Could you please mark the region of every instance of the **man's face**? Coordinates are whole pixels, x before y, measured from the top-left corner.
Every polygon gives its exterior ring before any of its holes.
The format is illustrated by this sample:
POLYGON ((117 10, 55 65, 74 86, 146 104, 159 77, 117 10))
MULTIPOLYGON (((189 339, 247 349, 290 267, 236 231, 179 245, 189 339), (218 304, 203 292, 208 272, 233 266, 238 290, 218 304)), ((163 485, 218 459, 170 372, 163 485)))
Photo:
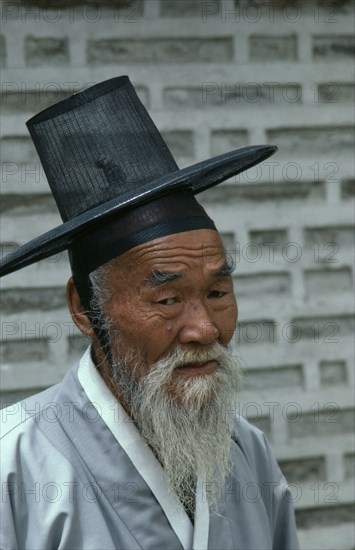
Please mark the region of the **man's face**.
MULTIPOLYGON (((218 341, 224 345, 228 344, 236 327, 237 309, 232 280, 223 245, 219 235, 216 231, 202 229, 171 235, 138 246, 121 256, 116 268, 110 270, 107 281, 107 286, 110 290, 110 299, 105 308, 105 314, 110 318, 112 329, 119 331, 121 352, 124 354, 134 350, 143 358, 142 365, 143 372, 136 372, 138 379, 158 361, 178 348, 193 351, 197 351, 218 341)), ((215 372, 219 368, 216 362, 210 361, 205 364, 190 363, 177 369, 177 376, 191 377, 215 372)))

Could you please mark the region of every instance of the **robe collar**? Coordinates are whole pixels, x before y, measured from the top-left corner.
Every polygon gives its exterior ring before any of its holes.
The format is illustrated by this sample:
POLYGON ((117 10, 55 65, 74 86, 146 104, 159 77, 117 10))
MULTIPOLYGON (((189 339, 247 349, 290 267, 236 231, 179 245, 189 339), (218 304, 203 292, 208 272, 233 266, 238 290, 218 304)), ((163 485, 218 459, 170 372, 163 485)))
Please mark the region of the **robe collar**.
POLYGON ((114 437, 124 450, 135 467, 150 488, 161 507, 184 550, 204 550, 208 548, 209 519, 209 511, 205 485, 201 480, 197 480, 194 526, 192 524, 181 502, 175 493, 168 486, 163 468, 143 438, 130 417, 122 406, 113 395, 97 370, 91 358, 91 348, 89 347, 80 361, 78 372, 79 381, 89 399, 111 432, 114 437))

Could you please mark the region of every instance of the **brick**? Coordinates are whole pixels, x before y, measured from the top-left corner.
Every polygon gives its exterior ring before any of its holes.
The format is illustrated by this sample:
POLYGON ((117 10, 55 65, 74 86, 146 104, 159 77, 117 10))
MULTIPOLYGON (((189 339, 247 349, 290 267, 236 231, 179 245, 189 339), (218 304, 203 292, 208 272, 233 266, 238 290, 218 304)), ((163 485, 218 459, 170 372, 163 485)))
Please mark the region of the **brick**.
POLYGON ((249 39, 249 55, 251 61, 265 62, 266 61, 296 61, 298 56, 297 51, 297 37, 294 33, 290 35, 281 36, 259 35, 252 35, 249 39))
POLYGON ((331 2, 327 2, 327 0, 312 0, 315 7, 321 9, 320 14, 324 17, 323 21, 327 23, 338 21, 337 15, 354 14, 354 5, 352 0, 334 0, 331 2))
POLYGON ((5 37, 4 35, 0 35, 0 65, 1 67, 5 67, 6 63, 6 46, 5 37))
POLYGON ((222 239, 226 252, 232 253, 235 251, 236 243, 236 237, 234 232, 221 232, 220 235, 222 239))
POLYGON ((194 137, 192 131, 172 131, 170 132, 162 132, 163 139, 165 140, 175 159, 188 158, 194 158, 194 137))
POLYGON ((355 477, 355 455, 354 453, 344 454, 344 463, 345 477, 346 479, 353 478, 355 477))
POLYGON ((233 57, 233 43, 231 38, 177 38, 135 39, 137 40, 125 39, 108 38, 104 39, 89 40, 87 50, 87 60, 90 65, 99 65, 107 63, 161 63, 218 62, 225 62, 232 61, 233 57))
POLYGON ((336 289, 337 294, 340 292, 351 292, 353 285, 351 267, 344 267, 337 269, 323 269, 305 271, 304 280, 305 289, 307 296, 325 295, 332 292, 336 289))
POLYGON ((199 87, 181 87, 166 88, 163 93, 164 104, 170 108, 193 108, 230 107, 237 105, 248 105, 252 106, 261 104, 262 106, 300 103, 302 95, 301 86, 293 83, 281 84, 271 84, 253 82, 247 83, 240 83, 210 82, 206 81, 199 87))
POLYGON ((265 388, 271 388, 273 389, 290 387, 297 388, 303 388, 303 382, 302 365, 294 365, 296 366, 274 367, 264 367, 260 369, 247 369, 245 372, 246 377, 243 386, 243 390, 261 390, 265 388))
POLYGON ((26 91, 28 92, 13 93, 9 92, 1 94, 0 98, 2 103, 2 115, 15 115, 23 113, 32 113, 34 114, 41 111, 55 103, 63 100, 70 96, 71 92, 49 91, 42 91, 39 93, 26 91))
POLYGON ((52 195, 48 194, 3 194, 1 198, 0 207, 0 213, 15 216, 44 214, 53 213, 57 214, 58 212, 55 201, 52 195))
POLYGON ((287 273, 275 273, 261 273, 255 274, 237 275, 235 281, 235 289, 238 297, 247 296, 251 297, 259 295, 266 296, 273 296, 281 294, 290 294, 290 275, 287 273))
POLYGON ((164 89, 163 96, 164 105, 169 108, 184 108, 182 109, 191 108, 202 108, 212 104, 214 105, 223 103, 219 94, 213 94, 212 98, 208 101, 208 97, 203 85, 199 87, 189 87, 183 88, 177 87, 164 89))
POLYGON ((3 0, 1 4, 1 20, 3 24, 9 20, 16 19, 20 19, 21 13, 21 6, 22 2, 25 2, 29 0, 3 0))
POLYGON ((305 482, 315 480, 326 480, 325 458, 321 456, 319 457, 315 457, 304 459, 279 461, 279 465, 288 482, 293 483, 305 482))
POLYGON ((327 35, 323 36, 313 36, 313 57, 314 61, 325 62, 331 61, 352 60, 355 54, 354 41, 353 36, 338 36, 327 35))
POLYGON ((260 15, 268 16, 272 22, 271 16, 282 17, 285 22, 296 23, 300 15, 309 15, 314 14, 314 21, 318 22, 320 20, 326 23, 331 23, 337 21, 336 16, 339 14, 353 13, 353 4, 351 0, 335 0, 331 2, 327 0, 307 0, 307 3, 291 3, 287 0, 268 1, 262 0, 234 0, 235 6, 239 13, 244 16, 246 20, 254 23, 259 20, 260 15))
MULTIPOLYGON (((306 228, 304 230, 304 237, 305 245, 308 246, 315 244, 319 244, 320 248, 324 248, 331 243, 335 243, 338 245, 339 249, 353 247, 354 241, 353 226, 343 226, 338 226, 328 227, 306 228)), ((328 255, 328 259, 337 259, 337 254, 329 255, 332 254, 332 248, 325 249, 325 255, 328 255)))
POLYGON ((286 341, 295 342, 302 340, 311 340, 315 343, 338 343, 340 338, 352 335, 355 329, 355 319, 350 315, 344 315, 342 316, 323 317, 313 318, 296 318, 292 320, 287 329, 284 327, 283 335, 286 341))
MULTIPOLYGON (((275 203, 282 203, 286 201, 298 201, 302 200, 313 201, 325 200, 325 182, 306 182, 296 181, 298 182, 276 183, 256 183, 229 185, 220 185, 205 191, 201 197, 201 201, 207 204, 210 203, 214 204, 219 203, 233 203, 235 207, 247 205, 258 204, 271 201, 275 203)), ((244 177, 242 173, 238 178, 244 177)))
POLYGON ((58 38, 50 37, 40 38, 29 35, 25 39, 25 54, 26 64, 29 66, 58 65, 64 65, 69 63, 68 38, 58 38))
POLYGON ((52 287, 54 288, 31 288, 9 289, 3 290, 1 294, 1 310, 3 314, 10 314, 33 310, 46 311, 52 311, 59 309, 63 309, 67 307, 65 288, 52 287))
POLYGON ((276 340, 276 329, 275 322, 268 319, 258 320, 246 322, 240 322, 238 323, 234 339, 237 345, 250 344, 255 345, 259 343, 274 343, 276 340))
MULTIPOLYGON (((335 13, 340 15, 353 14, 354 12, 354 5, 352 1, 353 0, 343 0, 340 2, 335 1, 329 4, 326 2, 324 2, 324 7, 327 12, 331 11, 330 17, 331 16, 333 15, 333 9, 335 9, 335 13)), ((319 2, 320 4, 322 3, 318 0, 318 4, 319 2)))
POLYGON ((337 127, 324 127, 314 128, 310 127, 296 128, 280 128, 266 131, 269 144, 279 145, 279 154, 292 154, 293 159, 298 155, 306 155, 318 153, 324 155, 329 154, 334 155, 334 151, 340 150, 344 153, 353 153, 354 145, 354 131, 352 126, 337 127))
POLYGON ((324 411, 315 409, 313 413, 293 412, 294 408, 290 406, 284 414, 287 417, 289 433, 291 439, 297 439, 305 437, 314 437, 318 438, 335 436, 341 434, 353 433, 355 428, 354 423, 354 409, 339 409, 339 405, 331 403, 324 411))
MULTIPOLYGON (((136 23, 142 16, 144 0, 33 0, 3 0, 4 5, 2 19, 3 22, 18 20, 29 26, 33 23, 38 23, 43 22, 51 25, 60 22, 74 23, 80 22, 89 24, 91 26, 97 21, 110 19, 116 22, 131 23, 136 23)), ((71 25, 67 29, 72 31, 74 35, 77 31, 77 27, 70 29, 71 25)))
MULTIPOLYGON (((282 259, 282 262, 288 261, 289 262, 301 255, 299 245, 291 242, 286 239, 287 231, 281 230, 270 231, 266 230, 249 232, 250 238, 247 244, 241 243, 240 247, 237 251, 238 257, 249 263, 254 264, 259 261, 263 261, 271 264, 282 259)), ((278 276, 280 285, 278 291, 290 292, 290 280, 284 276, 279 278, 280 273, 275 272, 278 276)), ((266 296, 271 289, 266 286, 264 296, 266 296)), ((278 289, 275 283, 274 290, 278 289)))
POLYGON ((346 200, 349 199, 354 198, 355 194, 355 180, 343 180, 341 183, 341 197, 346 200))
POLYGON ((44 361, 48 359, 49 351, 48 344, 48 340, 38 338, 30 340, 31 339, 18 339, 5 341, 0 344, 0 351, 1 361, 3 364, 8 363, 39 361, 44 361))
MULTIPOLYGON (((13 86, 3 87, 4 90, 0 95, 2 106, 2 115, 16 115, 22 113, 32 113, 34 114, 43 110, 58 102, 63 101, 81 88, 77 87, 74 88, 73 83, 65 85, 51 82, 37 90, 23 90, 17 91, 13 86)), ((142 102, 148 108, 150 103, 148 88, 144 86, 135 86, 136 91, 142 102)))
MULTIPOLYGON (((353 522, 354 516, 354 504, 341 504, 336 506, 324 506, 324 507, 296 510, 296 522, 298 529, 310 529, 316 527, 323 527, 338 526, 343 523, 353 522)), ((337 498, 335 492, 332 498, 337 498)))
POLYGON ((236 149, 248 145, 248 134, 247 130, 216 130, 211 132, 211 155, 218 155, 226 152, 230 150, 236 149))
MULTIPOLYGON (((43 9, 50 8, 48 9, 65 8, 75 6, 81 6, 85 7, 89 4, 87 0, 21 0, 20 3, 24 4, 33 5, 43 9)), ((125 8, 133 4, 137 3, 137 0, 90 0, 89 5, 100 8, 125 8)))
POLYGON ((219 10, 220 0, 214 0, 207 2, 204 0, 179 0, 178 2, 175 0, 163 0, 160 5, 160 15, 163 17, 201 17, 205 14, 205 18, 209 14, 218 14, 219 10))
MULTIPOLYGON (((35 158, 36 153, 32 149, 31 143, 29 147, 24 150, 24 157, 18 156, 19 161, 5 161, 0 165, 1 175, 1 179, 4 186, 3 188, 4 192, 10 190, 15 186, 23 185, 23 190, 26 190, 27 186, 35 187, 43 189, 47 191, 48 187, 44 170, 40 162, 39 158, 35 158), (27 153, 29 157, 33 155, 32 160, 30 157, 29 161, 25 160, 27 153)), ((21 200, 19 199, 14 201, 10 200, 6 202, 6 209, 12 210, 16 201, 18 207, 21 208, 21 200)), ((8 155, 16 159, 16 151, 14 151, 8 155)), ((1 196, 5 197, 5 193, 1 196)), ((50 200, 49 198, 48 204, 50 204, 50 200)))
POLYGON ((355 89, 353 84, 348 83, 328 82, 330 83, 318 84, 318 91, 319 101, 325 103, 349 103, 353 104, 355 99, 354 89, 355 89))
MULTIPOLYGON (((287 0, 281 0, 266 2, 263 0, 253 0, 253 3, 249 0, 234 0, 234 3, 237 8, 243 10, 243 12, 247 13, 247 8, 250 8, 250 21, 252 21, 251 17, 252 11, 254 11, 253 15, 255 20, 258 12, 255 8, 259 8, 259 13, 261 13, 260 9, 265 7, 265 14, 275 13, 279 16, 284 14, 284 21, 295 22, 297 17, 296 4, 292 4, 287 0), (291 5, 294 10, 287 10, 291 5)), ((310 14, 314 12, 310 11, 313 7, 313 11, 318 6, 321 10, 324 6, 327 11, 332 7, 332 3, 329 3, 325 0, 308 0, 306 7, 309 12, 304 12, 300 10, 298 11, 303 14, 305 13, 310 14)), ((350 8, 351 4, 350 0, 340 0, 339 2, 335 2, 343 14, 346 5, 350 8)), ((302 3, 301 7, 304 7, 302 3)))
MULTIPOLYGON (((262 248, 268 247, 270 243, 279 244, 282 248, 288 241, 288 232, 285 228, 280 230, 251 230, 249 233, 249 237, 251 242, 262 248)), ((278 249, 275 247, 276 251, 278 249)))
POLYGON ((345 361, 339 360, 337 361, 321 361, 319 365, 320 373, 320 377, 321 385, 328 387, 341 384, 345 384, 347 381, 347 376, 346 365, 345 361))
POLYGON ((36 150, 30 137, 24 137, 14 135, 16 136, 7 136, 2 138, 0 143, 1 147, 1 163, 10 162, 19 164, 22 163, 28 163, 34 165, 40 162, 36 150))
MULTIPOLYGON (((272 23, 275 17, 283 16, 283 20, 295 23, 297 19, 297 10, 298 4, 292 4, 289 6, 290 2, 286 0, 268 1, 262 0, 234 0, 235 9, 237 14, 244 22, 253 24, 256 26, 258 21, 267 17, 272 23)), ((312 4, 313 0, 308 0, 307 5, 308 10, 308 4, 312 4)), ((304 4, 298 7, 300 8, 300 14, 304 4)))

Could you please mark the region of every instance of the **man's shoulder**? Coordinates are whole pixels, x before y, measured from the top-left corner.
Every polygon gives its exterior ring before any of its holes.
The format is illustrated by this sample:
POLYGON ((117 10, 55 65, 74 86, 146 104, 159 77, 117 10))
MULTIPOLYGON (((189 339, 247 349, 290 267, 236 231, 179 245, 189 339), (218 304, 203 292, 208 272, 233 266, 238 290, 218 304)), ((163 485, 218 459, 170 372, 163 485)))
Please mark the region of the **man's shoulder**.
POLYGON ((20 483, 26 480, 53 480, 53 476, 57 476, 56 479, 62 479, 63 475, 70 478, 72 470, 69 458, 72 452, 72 445, 70 439, 66 435, 65 426, 71 413, 71 407, 79 396, 77 384, 75 380, 76 365, 67 373, 61 382, 45 390, 19 402, 8 406, 0 411, 1 425, 1 479, 5 482, 11 480, 20 483))
POLYGON ((261 478, 268 478, 268 476, 279 480, 282 476, 269 442, 264 432, 249 422, 241 416, 237 415, 235 424, 234 435, 234 440, 240 449, 251 469, 261 478))
POLYGON ((264 432, 251 423, 242 416, 237 414, 235 418, 235 423, 234 432, 237 440, 243 440, 258 441, 260 442, 265 440, 265 436, 264 432))
POLYGON ((33 421, 38 419, 38 418, 48 406, 54 402, 61 383, 59 383, 43 391, 20 401, 10 404, 1 410, 1 439, 7 438, 6 436, 33 421))
POLYGON ((62 381, 34 395, 22 400, 8 405, 0 411, 1 429, 1 439, 3 443, 10 438, 17 437, 24 432, 29 430, 31 426, 35 425, 46 420, 49 422, 53 419, 61 406, 61 391, 64 385, 68 383, 68 379, 72 379, 78 365, 74 365, 65 376, 62 381))

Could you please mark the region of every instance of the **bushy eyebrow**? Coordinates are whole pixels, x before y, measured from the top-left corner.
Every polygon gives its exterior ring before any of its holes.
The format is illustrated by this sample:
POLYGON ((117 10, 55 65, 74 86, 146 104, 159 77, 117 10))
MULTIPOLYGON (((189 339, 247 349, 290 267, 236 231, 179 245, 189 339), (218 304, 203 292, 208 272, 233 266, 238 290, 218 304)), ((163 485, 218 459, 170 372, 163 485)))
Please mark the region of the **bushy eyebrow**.
POLYGON ((217 272, 213 273, 213 276, 218 277, 228 276, 232 274, 234 272, 235 268, 235 262, 232 260, 234 259, 230 257, 228 258, 227 258, 224 264, 217 272))
POLYGON ((157 287, 184 277, 184 274, 180 273, 165 272, 158 270, 154 270, 145 278, 144 282, 148 285, 153 287, 157 287))
MULTIPOLYGON (((166 272, 158 270, 154 270, 145 278, 144 282, 145 284, 153 287, 157 287, 165 285, 167 283, 175 281, 183 278, 186 275, 182 273, 170 272, 166 272)), ((212 274, 213 277, 221 277, 228 276, 232 274, 235 268, 235 264, 231 259, 227 259, 221 268, 212 274)))

